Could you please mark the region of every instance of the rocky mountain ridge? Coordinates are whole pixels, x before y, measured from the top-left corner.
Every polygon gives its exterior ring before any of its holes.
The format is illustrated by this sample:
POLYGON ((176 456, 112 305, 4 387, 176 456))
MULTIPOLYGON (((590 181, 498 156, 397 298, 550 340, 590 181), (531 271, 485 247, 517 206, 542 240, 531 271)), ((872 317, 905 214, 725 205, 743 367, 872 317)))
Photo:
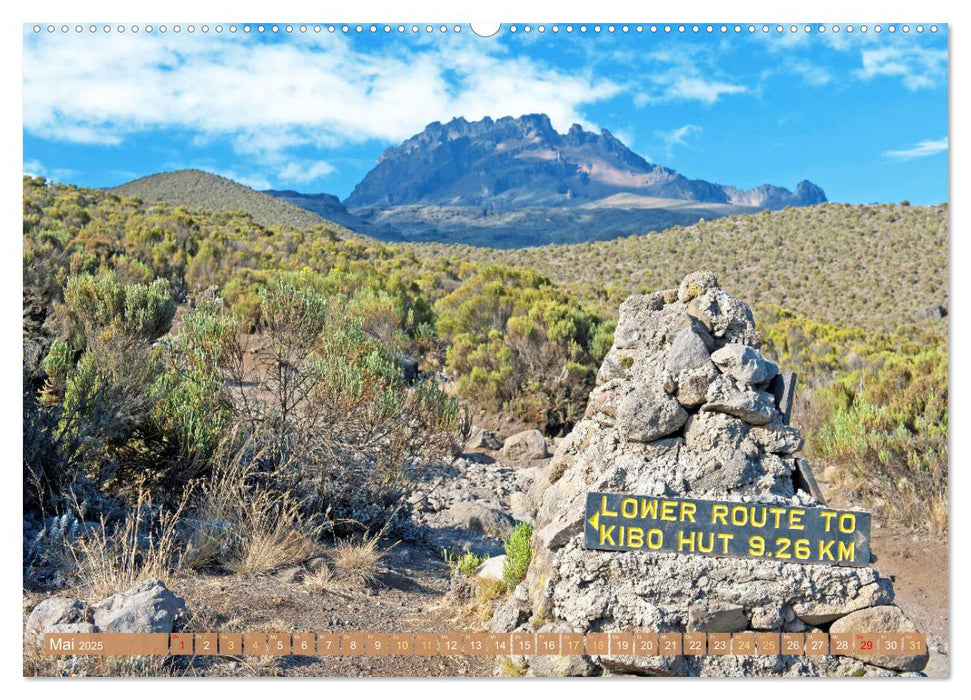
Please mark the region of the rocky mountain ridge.
POLYGON ((764 208, 811 205, 827 201, 823 190, 808 181, 799 182, 794 192, 769 184, 748 190, 688 178, 672 169, 646 161, 604 128, 598 135, 575 124, 564 134, 557 133, 546 114, 533 114, 494 120, 488 117, 471 123, 460 116, 445 124, 436 121, 398 146, 386 150, 344 203, 350 209, 418 204, 445 206, 480 206, 488 210, 528 206, 571 206, 625 193, 651 197, 764 208))

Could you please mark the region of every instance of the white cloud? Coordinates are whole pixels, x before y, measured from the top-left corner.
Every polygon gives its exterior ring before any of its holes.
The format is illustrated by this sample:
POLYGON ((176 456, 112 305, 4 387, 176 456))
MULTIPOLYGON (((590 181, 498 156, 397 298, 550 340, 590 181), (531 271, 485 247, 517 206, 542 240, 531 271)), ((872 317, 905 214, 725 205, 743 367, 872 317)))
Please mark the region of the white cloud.
POLYGON ((893 45, 861 51, 862 68, 856 72, 861 79, 868 80, 877 77, 899 77, 906 88, 913 90, 935 86, 946 82, 948 55, 946 49, 922 48, 916 45, 893 45))
POLYGON ((23 161, 23 172, 25 175, 29 175, 33 177, 42 177, 46 176, 47 171, 43 164, 38 160, 32 159, 23 161))
POLYGON ((75 170, 60 168, 48 168, 39 159, 29 159, 23 161, 23 174, 35 177, 44 177, 59 182, 64 182, 68 180, 75 174, 75 170))
POLYGON ((278 179, 282 182, 290 182, 302 184, 314 181, 329 174, 334 171, 334 167, 330 164, 324 161, 299 160, 297 161, 291 161, 279 172, 278 179))
POLYGON ((892 150, 886 151, 882 154, 887 157, 902 160, 907 160, 935 155, 948 150, 949 145, 947 137, 935 140, 928 140, 922 141, 910 148, 901 150, 892 150))
POLYGON ((812 86, 821 86, 829 84, 832 80, 832 76, 826 69, 807 60, 793 60, 785 62, 785 66, 793 73, 799 76, 808 84, 812 86))
POLYGON ((507 57, 498 43, 452 36, 416 49, 414 44, 397 43, 382 53, 356 51, 348 39, 337 35, 293 37, 284 42, 239 35, 37 35, 27 34, 24 46, 24 128, 33 135, 49 139, 85 143, 120 144, 129 134, 161 128, 184 129, 202 139, 228 137, 237 151, 281 167, 281 154, 297 145, 322 147, 373 140, 396 143, 423 129, 428 123, 459 114, 470 119, 545 111, 556 128, 565 132, 574 121, 589 126, 582 107, 619 93, 621 86, 580 71, 563 72, 526 58, 507 57))
POLYGON ((698 101, 710 106, 726 95, 748 93, 748 88, 722 77, 718 66, 724 51, 698 45, 687 45, 676 51, 663 49, 647 54, 643 58, 647 63, 645 69, 648 84, 639 86, 640 90, 634 97, 634 103, 639 107, 652 103, 672 101, 698 101))
POLYGON ((677 80, 668 88, 666 95, 671 98, 700 101, 706 104, 713 104, 723 95, 737 94, 747 92, 747 87, 718 81, 712 81, 696 78, 682 78, 677 80))
POLYGON ((675 146, 683 146, 688 145, 698 137, 703 131, 702 127, 694 124, 687 124, 670 131, 657 131, 656 134, 663 142, 669 155, 675 146))

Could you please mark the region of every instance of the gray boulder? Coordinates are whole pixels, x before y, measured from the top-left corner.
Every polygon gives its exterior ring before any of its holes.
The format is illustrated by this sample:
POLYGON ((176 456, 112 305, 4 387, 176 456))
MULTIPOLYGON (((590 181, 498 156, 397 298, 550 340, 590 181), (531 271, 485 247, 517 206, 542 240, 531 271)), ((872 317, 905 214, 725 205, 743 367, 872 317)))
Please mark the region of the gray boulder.
POLYGON ((522 461, 547 458, 549 454, 546 438, 541 431, 533 429, 520 432, 507 438, 502 448, 502 455, 506 460, 522 461))
POLYGON ((700 407, 702 412, 709 411, 725 413, 734 416, 754 425, 765 425, 778 415, 772 396, 766 392, 739 383, 731 377, 723 375, 717 378, 710 384, 706 397, 706 403, 700 407))
POLYGON ((711 354, 711 361, 718 367, 721 372, 730 376, 742 383, 749 384, 762 384, 771 380, 778 372, 778 367, 773 363, 765 359, 759 351, 747 345, 736 343, 729 343, 711 354))
POLYGON ((167 589, 159 579, 149 579, 134 586, 125 592, 113 595, 93 605, 94 623, 102 632, 171 633, 176 621, 188 613, 184 600, 167 589))
POLYGON ((507 556, 503 554, 489 558, 477 567, 474 573, 474 578, 503 581, 505 564, 507 556))
MULTIPOLYGON (((891 605, 882 605, 859 610, 849 614, 832 623, 829 633, 908 633, 918 631, 913 624, 898 607, 891 605)), ((910 672, 924 670, 929 659, 927 651, 920 655, 880 655, 855 652, 848 655, 872 665, 899 672, 910 672)))
POLYGON ((511 516, 500 510, 484 503, 473 501, 469 502, 457 502, 450 506, 445 514, 449 522, 455 527, 480 532, 488 537, 499 538, 504 538, 510 534, 514 528, 515 523, 511 516))
POLYGON ((648 385, 638 385, 617 404, 616 421, 623 426, 624 435, 628 440, 640 442, 652 442, 677 432, 687 421, 688 414, 678 401, 664 391, 648 385))
POLYGON ((42 634, 49 631, 58 631, 53 628, 80 623, 90 623, 89 615, 84 604, 77 599, 64 597, 53 597, 41 601, 31 612, 27 619, 26 626, 27 632, 33 634, 42 634))
POLYGON ((666 363, 666 369, 669 374, 676 375, 683 370, 690 370, 700 367, 709 363, 709 352, 702 338, 689 327, 682 330, 675 338, 669 351, 666 363))

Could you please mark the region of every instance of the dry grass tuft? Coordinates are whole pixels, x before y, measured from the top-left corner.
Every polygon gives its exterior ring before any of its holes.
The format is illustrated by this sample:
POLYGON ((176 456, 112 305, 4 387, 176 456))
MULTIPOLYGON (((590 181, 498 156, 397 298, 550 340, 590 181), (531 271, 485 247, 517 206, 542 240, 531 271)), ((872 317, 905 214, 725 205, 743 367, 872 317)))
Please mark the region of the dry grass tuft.
POLYGON ((68 545, 68 554, 74 563, 79 587, 84 594, 94 598, 102 598, 127 590, 145 579, 158 578, 167 584, 180 563, 176 560, 177 544, 177 528, 185 503, 185 498, 174 512, 164 512, 157 516, 153 515, 151 503, 140 491, 135 507, 117 528, 109 529, 102 516, 99 528, 68 545))
POLYGON ((195 524, 189 548, 184 559, 186 566, 196 569, 212 565, 219 565, 236 574, 264 573, 288 564, 304 561, 319 553, 318 539, 323 527, 306 523, 300 513, 298 500, 289 493, 251 487, 252 470, 238 452, 234 459, 225 462, 214 470, 213 476, 202 487, 202 497, 194 515, 195 524))
POLYGON ((379 550, 378 545, 379 535, 364 537, 359 540, 345 540, 337 542, 334 551, 334 563, 345 578, 353 582, 372 587, 378 583, 377 575, 387 554, 387 550, 379 550))
POLYGON ((339 578, 331 567, 325 563, 321 563, 313 570, 305 574, 302 580, 303 585, 312 592, 317 593, 324 593, 333 592, 338 589, 340 582, 339 578))

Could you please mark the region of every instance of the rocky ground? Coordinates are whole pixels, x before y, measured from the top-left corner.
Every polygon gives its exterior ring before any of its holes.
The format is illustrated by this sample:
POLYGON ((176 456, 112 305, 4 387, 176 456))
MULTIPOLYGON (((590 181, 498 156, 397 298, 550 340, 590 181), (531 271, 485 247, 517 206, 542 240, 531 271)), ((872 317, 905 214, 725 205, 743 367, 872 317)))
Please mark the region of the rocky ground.
MULTIPOLYGON (((171 590, 184 599, 187 613, 177 626, 188 631, 342 631, 427 632, 486 629, 484 619, 464 617, 447 599, 451 577, 441 551, 501 554, 501 542, 517 520, 527 519, 535 480, 544 476, 555 443, 533 433, 518 434, 513 441, 503 440, 503 431, 475 430, 465 452, 448 465, 438 465, 423 473, 411 500, 421 542, 386 541, 387 553, 375 586, 335 586, 333 590, 317 591, 304 584, 307 567, 294 566, 266 575, 238 576, 207 574, 181 575, 170 582, 171 590)), ((152 669, 160 674, 184 676, 490 676, 510 670, 497 666, 492 658, 466 656, 414 657, 288 657, 201 657, 172 659, 152 669)), ((925 674, 936 677, 948 675, 947 613, 947 579, 936 572, 947 571, 947 542, 902 532, 878 523, 872 532, 879 573, 894 580, 897 604, 929 639, 931 658, 925 674)), ((50 594, 27 591, 24 596, 24 617, 50 594)), ((25 672, 54 672, 55 666, 34 660, 25 662, 25 672)), ((839 496, 825 481, 822 485, 832 505, 840 506, 839 496)), ((523 427, 496 420, 491 426, 523 427)))
MULTIPOLYGON (((662 551, 607 553, 583 548, 584 504, 589 490, 802 506, 855 507, 835 487, 816 487, 809 464, 798 457, 804 441, 790 419, 793 380, 760 355, 758 333, 749 307, 720 289, 712 273, 695 273, 677 289, 624 301, 615 335, 584 416, 567 437, 552 439, 513 420, 480 416, 460 455, 449 462, 424 466, 411 475, 410 524, 399 536, 381 542, 383 556, 365 577, 331 572, 332 553, 261 575, 182 572, 165 583, 149 580, 121 594, 97 601, 55 583, 59 594, 25 591, 25 674, 136 673, 181 675, 448 676, 527 672, 537 675, 878 675, 948 675, 947 542, 874 520, 870 547, 877 557, 872 566, 838 567, 762 559, 688 556, 662 551), (631 625, 662 631, 923 631, 928 635, 930 656, 855 659, 828 657, 623 657, 496 659, 469 656, 305 657, 203 657, 160 660, 146 667, 82 666, 46 661, 35 653, 33 635, 42 631, 263 632, 628 631, 631 625), (476 571, 477 582, 453 574, 450 564, 469 551, 479 557, 500 555, 518 520, 534 524, 533 559, 525 579, 509 594, 482 597, 485 576, 503 577, 493 558, 476 571)), ((61 518, 46 525, 68 539, 87 525, 61 518)), ((25 552, 36 550, 40 522, 25 522, 25 552)), ((26 582, 40 572, 25 571, 26 582)))

